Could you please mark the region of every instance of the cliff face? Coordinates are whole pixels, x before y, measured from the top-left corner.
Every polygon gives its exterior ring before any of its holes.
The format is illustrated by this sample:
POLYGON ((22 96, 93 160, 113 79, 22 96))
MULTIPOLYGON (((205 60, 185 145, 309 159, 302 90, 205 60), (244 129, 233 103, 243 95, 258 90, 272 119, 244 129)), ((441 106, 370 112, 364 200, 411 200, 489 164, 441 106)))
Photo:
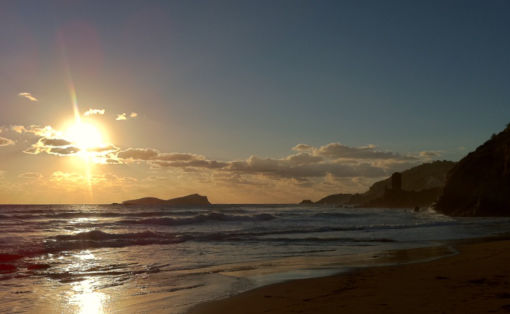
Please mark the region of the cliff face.
POLYGON ((503 131, 496 135, 461 160, 450 172, 443 193, 436 206, 436 210, 452 216, 510 216, 510 126, 503 131))
POLYGON ((198 194, 194 194, 186 196, 167 200, 158 199, 160 198, 149 197, 132 200, 125 201, 121 204, 128 205, 161 205, 184 206, 206 206, 211 205, 206 196, 202 196, 198 194))
POLYGON ((338 205, 348 204, 352 198, 352 194, 334 194, 325 197, 317 201, 316 204, 331 205, 331 204, 338 205))
POLYGON ((355 205, 371 207, 404 207, 427 206, 433 203, 441 192, 446 182, 448 172, 455 166, 456 162, 446 161, 436 161, 417 166, 402 172, 398 179, 401 183, 400 189, 402 193, 387 194, 392 187, 392 179, 391 177, 373 184, 366 193, 358 194, 335 194, 326 196, 314 204, 340 205, 355 205))
POLYGON ((388 189, 382 197, 371 201, 362 205, 368 207, 395 208, 405 208, 426 207, 432 205, 438 198, 442 192, 442 188, 433 188, 417 191, 412 191, 398 190, 388 189))
MULTIPOLYGON (((401 178, 402 184, 401 189, 407 191, 417 191, 441 188, 446 184, 447 176, 448 172, 455 166, 456 162, 446 161, 435 161, 430 163, 426 163, 406 170, 401 173, 401 178)), ((386 190, 392 187, 391 178, 390 178, 374 183, 366 193, 362 194, 364 201, 368 202, 384 196, 386 190)))

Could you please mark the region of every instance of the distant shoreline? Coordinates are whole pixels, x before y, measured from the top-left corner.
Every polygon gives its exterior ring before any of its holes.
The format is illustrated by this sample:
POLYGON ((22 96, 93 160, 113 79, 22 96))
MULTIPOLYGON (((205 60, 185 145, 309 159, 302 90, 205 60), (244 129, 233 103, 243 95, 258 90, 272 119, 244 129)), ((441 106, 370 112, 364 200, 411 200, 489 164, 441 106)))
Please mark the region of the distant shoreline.
POLYGON ((228 298, 199 304, 190 309, 186 314, 211 314, 232 312, 245 313, 336 313, 340 311, 347 313, 428 313, 436 312, 453 313, 481 313, 489 311, 508 311, 510 307, 510 293, 508 293, 510 278, 507 267, 510 262, 510 253, 507 249, 510 245, 510 235, 502 235, 493 237, 453 241, 452 245, 461 253, 442 257, 427 259, 420 258, 421 262, 404 263, 413 255, 426 253, 427 248, 401 250, 393 252, 394 263, 398 265, 361 268, 354 271, 318 278, 293 280, 261 287, 228 298))

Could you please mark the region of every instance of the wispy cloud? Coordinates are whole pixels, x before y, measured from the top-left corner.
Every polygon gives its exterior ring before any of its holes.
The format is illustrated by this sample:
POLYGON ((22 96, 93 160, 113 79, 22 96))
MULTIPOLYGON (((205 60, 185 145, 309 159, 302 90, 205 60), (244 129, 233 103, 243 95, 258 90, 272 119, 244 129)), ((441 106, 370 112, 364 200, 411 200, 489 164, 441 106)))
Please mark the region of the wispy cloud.
POLYGON ((82 115, 86 116, 97 115, 104 115, 105 111, 105 109, 94 109, 90 108, 82 115))
POLYGON ((26 92, 21 92, 17 94, 19 95, 17 96, 23 97, 31 101, 32 102, 38 102, 38 99, 31 94, 32 93, 26 92))
POLYGON ((6 146, 13 145, 15 142, 12 140, 7 138, 1 137, 0 138, 0 146, 6 146))
POLYGON ((121 113, 123 114, 118 114, 116 118, 117 122, 118 121, 128 120, 127 119, 126 113, 121 113))
POLYGON ((13 125, 12 127, 11 125, 11 130, 15 131, 15 132, 20 134, 27 133, 42 137, 51 138, 57 138, 62 136, 62 133, 54 129, 50 126, 44 126, 32 125, 28 126, 18 125, 13 125))
POLYGON ((42 177, 44 176, 40 173, 36 172, 26 172, 18 175, 18 177, 23 179, 30 180, 36 180, 44 178, 42 177))
POLYGON ((440 157, 442 152, 440 151, 421 151, 419 154, 419 156, 423 158, 430 159, 438 158, 440 157))
POLYGON ((138 117, 138 113, 134 112, 132 112, 128 115, 127 113, 122 113, 117 115, 116 119, 117 121, 121 121, 129 119, 132 119, 138 117))

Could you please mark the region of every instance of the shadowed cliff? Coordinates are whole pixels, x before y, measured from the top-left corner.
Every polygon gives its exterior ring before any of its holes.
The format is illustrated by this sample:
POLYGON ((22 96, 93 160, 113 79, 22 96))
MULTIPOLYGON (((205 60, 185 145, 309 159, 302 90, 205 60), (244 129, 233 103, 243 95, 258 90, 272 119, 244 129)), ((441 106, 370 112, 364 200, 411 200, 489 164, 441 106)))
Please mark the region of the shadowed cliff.
POLYGON ((450 172, 443 193, 436 206, 436 210, 452 216, 510 216, 510 124, 505 130, 496 135, 461 160, 450 172))
POLYGON ((455 162, 447 161, 435 161, 430 163, 426 163, 406 170, 401 173, 401 184, 400 188, 396 190, 392 189, 392 180, 389 178, 377 182, 372 185, 367 192, 360 194, 335 194, 327 196, 319 200, 314 204, 331 205, 338 205, 347 206, 351 205, 371 207, 403 207, 428 206, 435 202, 440 194, 446 182, 448 172, 454 167, 455 162))

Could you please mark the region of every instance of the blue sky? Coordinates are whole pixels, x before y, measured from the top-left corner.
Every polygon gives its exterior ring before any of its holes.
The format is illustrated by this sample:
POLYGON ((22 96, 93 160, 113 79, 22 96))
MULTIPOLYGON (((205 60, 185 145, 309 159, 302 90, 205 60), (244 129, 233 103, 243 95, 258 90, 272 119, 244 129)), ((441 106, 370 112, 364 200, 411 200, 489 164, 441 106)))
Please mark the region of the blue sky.
POLYGON ((337 142, 350 147, 376 146, 376 150, 405 155, 428 151, 438 152, 438 159, 458 160, 510 122, 510 40, 510 2, 496 1, 151 1, 13 1, 0 4, 0 98, 1 106, 0 125, 58 125, 64 116, 73 115, 68 84, 74 83, 80 108, 104 108, 108 113, 138 112, 137 118, 109 127, 110 136, 121 149, 132 147, 157 149, 162 152, 183 152, 203 155, 209 160, 242 160, 254 155, 269 158, 283 158, 291 153, 291 148, 300 143, 317 147, 337 142), (18 92, 30 92, 40 101, 28 108, 18 92))

